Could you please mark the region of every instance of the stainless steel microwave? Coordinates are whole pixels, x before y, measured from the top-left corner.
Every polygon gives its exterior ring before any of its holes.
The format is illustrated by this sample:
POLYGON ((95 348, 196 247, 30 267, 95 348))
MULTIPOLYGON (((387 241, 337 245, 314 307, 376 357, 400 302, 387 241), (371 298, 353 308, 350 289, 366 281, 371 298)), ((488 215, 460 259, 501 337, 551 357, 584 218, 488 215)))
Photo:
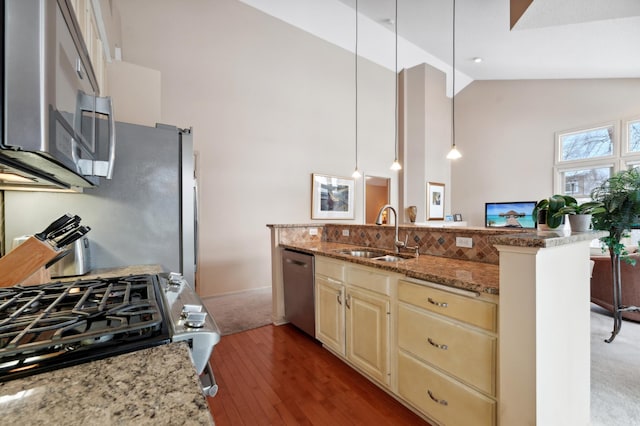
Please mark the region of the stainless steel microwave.
POLYGON ((111 99, 107 97, 99 97, 99 87, 79 25, 69 0, 1 0, 4 26, 2 45, 2 140, 0 146, 0 189, 76 189, 98 185, 102 177, 111 179, 115 158, 115 135, 111 99))

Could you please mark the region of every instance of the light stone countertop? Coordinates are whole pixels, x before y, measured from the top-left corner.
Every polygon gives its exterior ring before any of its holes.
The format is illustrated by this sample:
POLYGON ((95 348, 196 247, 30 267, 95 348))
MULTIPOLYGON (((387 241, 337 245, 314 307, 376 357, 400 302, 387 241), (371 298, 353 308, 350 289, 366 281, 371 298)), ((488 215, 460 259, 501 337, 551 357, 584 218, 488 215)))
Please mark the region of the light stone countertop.
MULTIPOLYGON (((29 425, 58 424, 67 426, 85 425, 214 425, 186 342, 163 345, 11 381, 0 384, 0 414, 3 424, 29 425)), ((70 281, 144 274, 155 274, 163 272, 161 265, 134 265, 115 268, 96 269, 83 276, 56 278, 51 281, 70 281)))
POLYGON ((53 282, 61 281, 65 282, 98 278, 109 278, 132 275, 158 274, 164 272, 162 266, 155 264, 151 264, 147 265, 133 265, 120 267, 108 268, 94 269, 90 271, 85 275, 68 277, 54 278, 50 279, 53 282))
POLYGON ((86 425, 214 425, 213 420, 209 411, 206 399, 201 390, 198 377, 191 361, 187 342, 178 342, 159 346, 6 382, 0 384, 0 411, 3 424, 24 425, 35 425, 52 424, 69 426, 86 425))

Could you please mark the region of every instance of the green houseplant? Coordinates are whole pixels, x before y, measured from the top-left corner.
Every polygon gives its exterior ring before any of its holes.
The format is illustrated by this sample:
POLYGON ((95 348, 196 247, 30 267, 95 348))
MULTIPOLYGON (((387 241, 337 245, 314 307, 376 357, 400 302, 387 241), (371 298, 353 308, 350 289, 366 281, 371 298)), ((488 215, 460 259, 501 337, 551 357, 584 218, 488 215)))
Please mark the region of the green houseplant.
POLYGON ((548 198, 542 199, 537 203, 532 213, 533 216, 540 229, 540 225, 546 226, 553 229, 561 225, 563 222, 564 215, 558 214, 562 208, 563 208, 568 204, 577 204, 577 202, 573 197, 557 194, 548 198))
POLYGON ((604 204, 598 201, 591 201, 580 204, 573 198, 565 195, 566 205, 558 210, 554 215, 561 217, 568 214, 572 232, 585 232, 589 230, 593 214, 601 213, 605 211, 604 204))
POLYGON ((635 310, 639 308, 622 306, 620 298, 621 290, 620 267, 621 257, 630 263, 634 263, 625 257, 627 253, 621 241, 628 233, 631 228, 640 224, 640 171, 636 168, 621 171, 609 178, 591 192, 591 198, 596 202, 602 203, 603 209, 593 213, 592 223, 595 230, 609 231, 609 235, 600 239, 607 245, 611 257, 612 269, 614 324, 614 328, 609 339, 605 340, 609 344, 615 337, 619 333, 622 322, 622 309, 635 310))

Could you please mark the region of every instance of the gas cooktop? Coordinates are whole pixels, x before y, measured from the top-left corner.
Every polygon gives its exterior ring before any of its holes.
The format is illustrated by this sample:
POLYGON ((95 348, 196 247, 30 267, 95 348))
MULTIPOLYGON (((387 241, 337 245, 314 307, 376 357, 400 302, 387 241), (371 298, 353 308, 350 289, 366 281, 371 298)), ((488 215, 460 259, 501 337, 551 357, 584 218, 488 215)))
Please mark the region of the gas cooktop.
POLYGON ((158 277, 154 275, 133 276, 51 283, 34 286, 19 286, 0 288, 0 382, 54 369, 167 343, 170 339, 159 291, 158 277))

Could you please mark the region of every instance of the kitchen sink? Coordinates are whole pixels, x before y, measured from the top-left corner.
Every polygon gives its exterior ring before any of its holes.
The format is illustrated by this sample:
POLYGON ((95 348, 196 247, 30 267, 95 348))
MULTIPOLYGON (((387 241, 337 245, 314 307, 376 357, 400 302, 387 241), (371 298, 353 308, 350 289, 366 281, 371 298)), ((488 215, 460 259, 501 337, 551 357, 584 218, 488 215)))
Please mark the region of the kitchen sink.
POLYGON ((386 262, 394 262, 406 260, 406 258, 404 257, 387 254, 386 252, 373 250, 361 249, 342 249, 337 251, 338 253, 347 255, 355 257, 367 258, 368 259, 386 262))
POLYGON ((385 256, 376 257, 372 259, 375 260, 387 262, 396 262, 406 260, 406 258, 398 256, 390 255, 383 255, 385 256))
POLYGON ((338 253, 345 254, 350 256, 366 258, 375 258, 384 256, 387 254, 384 252, 371 250, 359 249, 361 250, 355 249, 356 250, 348 249, 340 250, 339 249, 338 253))

